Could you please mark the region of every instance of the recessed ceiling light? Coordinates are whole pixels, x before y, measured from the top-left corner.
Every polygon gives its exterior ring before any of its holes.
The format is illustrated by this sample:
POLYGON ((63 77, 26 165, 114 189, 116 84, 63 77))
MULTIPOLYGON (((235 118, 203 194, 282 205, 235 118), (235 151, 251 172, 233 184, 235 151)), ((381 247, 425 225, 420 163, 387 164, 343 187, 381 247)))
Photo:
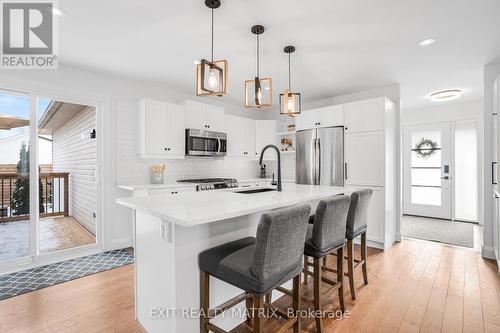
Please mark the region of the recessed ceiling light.
POLYGON ((434 38, 427 38, 429 39, 425 39, 419 42, 419 46, 423 46, 422 47, 431 45, 435 43, 436 41, 436 39, 434 38))
POLYGON ((52 9, 51 10, 54 15, 59 16, 65 16, 65 12, 62 10, 56 7, 52 7, 52 9))
POLYGON ((450 101, 458 99, 463 96, 462 95, 463 91, 456 89, 452 90, 447 90, 436 92, 430 95, 430 100, 434 102, 443 102, 450 101))

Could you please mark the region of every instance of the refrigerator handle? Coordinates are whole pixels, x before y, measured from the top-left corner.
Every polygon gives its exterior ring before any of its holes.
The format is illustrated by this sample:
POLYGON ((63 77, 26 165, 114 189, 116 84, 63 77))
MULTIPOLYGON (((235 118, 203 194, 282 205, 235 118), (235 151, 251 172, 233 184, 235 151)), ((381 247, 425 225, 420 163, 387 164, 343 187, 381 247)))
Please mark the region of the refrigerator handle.
POLYGON ((345 174, 344 177, 345 175, 345 180, 349 179, 348 178, 348 165, 346 162, 344 166, 345 170, 345 174))
POLYGON ((314 164, 312 168, 312 185, 316 185, 316 167, 317 169, 316 162, 316 139, 315 137, 312 141, 312 145, 313 145, 312 151, 314 155, 313 156, 313 162, 314 164))
POLYGON ((320 185, 321 179, 321 145, 320 138, 317 138, 317 145, 316 152, 317 160, 316 158, 317 168, 316 166, 317 173, 316 178, 317 176, 317 185, 320 185))

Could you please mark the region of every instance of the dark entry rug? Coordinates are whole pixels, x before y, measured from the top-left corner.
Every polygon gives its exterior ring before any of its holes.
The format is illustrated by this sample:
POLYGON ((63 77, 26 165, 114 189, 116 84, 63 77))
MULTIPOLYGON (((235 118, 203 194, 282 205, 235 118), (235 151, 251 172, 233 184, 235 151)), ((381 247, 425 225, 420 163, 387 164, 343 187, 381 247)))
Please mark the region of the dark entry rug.
POLYGON ((5 275, 0 277, 0 301, 12 297, 61 283, 108 270, 130 264, 134 262, 134 258, 125 249, 121 249, 92 255, 26 270, 5 275))
POLYGON ((474 237, 473 224, 464 222, 453 222, 448 220, 444 220, 420 217, 412 216, 404 216, 401 223, 401 234, 407 237, 435 241, 443 243, 473 248, 474 246, 474 237))

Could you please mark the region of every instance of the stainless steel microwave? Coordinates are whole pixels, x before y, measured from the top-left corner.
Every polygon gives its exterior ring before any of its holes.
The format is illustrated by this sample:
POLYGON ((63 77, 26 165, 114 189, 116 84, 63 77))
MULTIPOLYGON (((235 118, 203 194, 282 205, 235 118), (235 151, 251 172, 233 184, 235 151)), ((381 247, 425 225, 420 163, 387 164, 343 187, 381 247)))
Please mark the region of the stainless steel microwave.
POLYGON ((200 130, 192 129, 186 129, 186 135, 185 154, 188 156, 225 156, 227 152, 227 134, 223 133, 200 130))

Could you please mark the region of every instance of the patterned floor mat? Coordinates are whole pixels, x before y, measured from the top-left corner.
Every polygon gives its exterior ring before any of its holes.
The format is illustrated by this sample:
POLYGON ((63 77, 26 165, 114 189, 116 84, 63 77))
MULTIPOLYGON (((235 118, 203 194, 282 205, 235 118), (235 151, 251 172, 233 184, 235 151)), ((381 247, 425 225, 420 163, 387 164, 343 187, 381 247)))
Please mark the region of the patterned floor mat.
POLYGON ((97 254, 57 263, 0 276, 0 300, 2 300, 36 290, 97 273, 101 272, 133 263, 134 259, 125 249, 121 249, 97 254))

